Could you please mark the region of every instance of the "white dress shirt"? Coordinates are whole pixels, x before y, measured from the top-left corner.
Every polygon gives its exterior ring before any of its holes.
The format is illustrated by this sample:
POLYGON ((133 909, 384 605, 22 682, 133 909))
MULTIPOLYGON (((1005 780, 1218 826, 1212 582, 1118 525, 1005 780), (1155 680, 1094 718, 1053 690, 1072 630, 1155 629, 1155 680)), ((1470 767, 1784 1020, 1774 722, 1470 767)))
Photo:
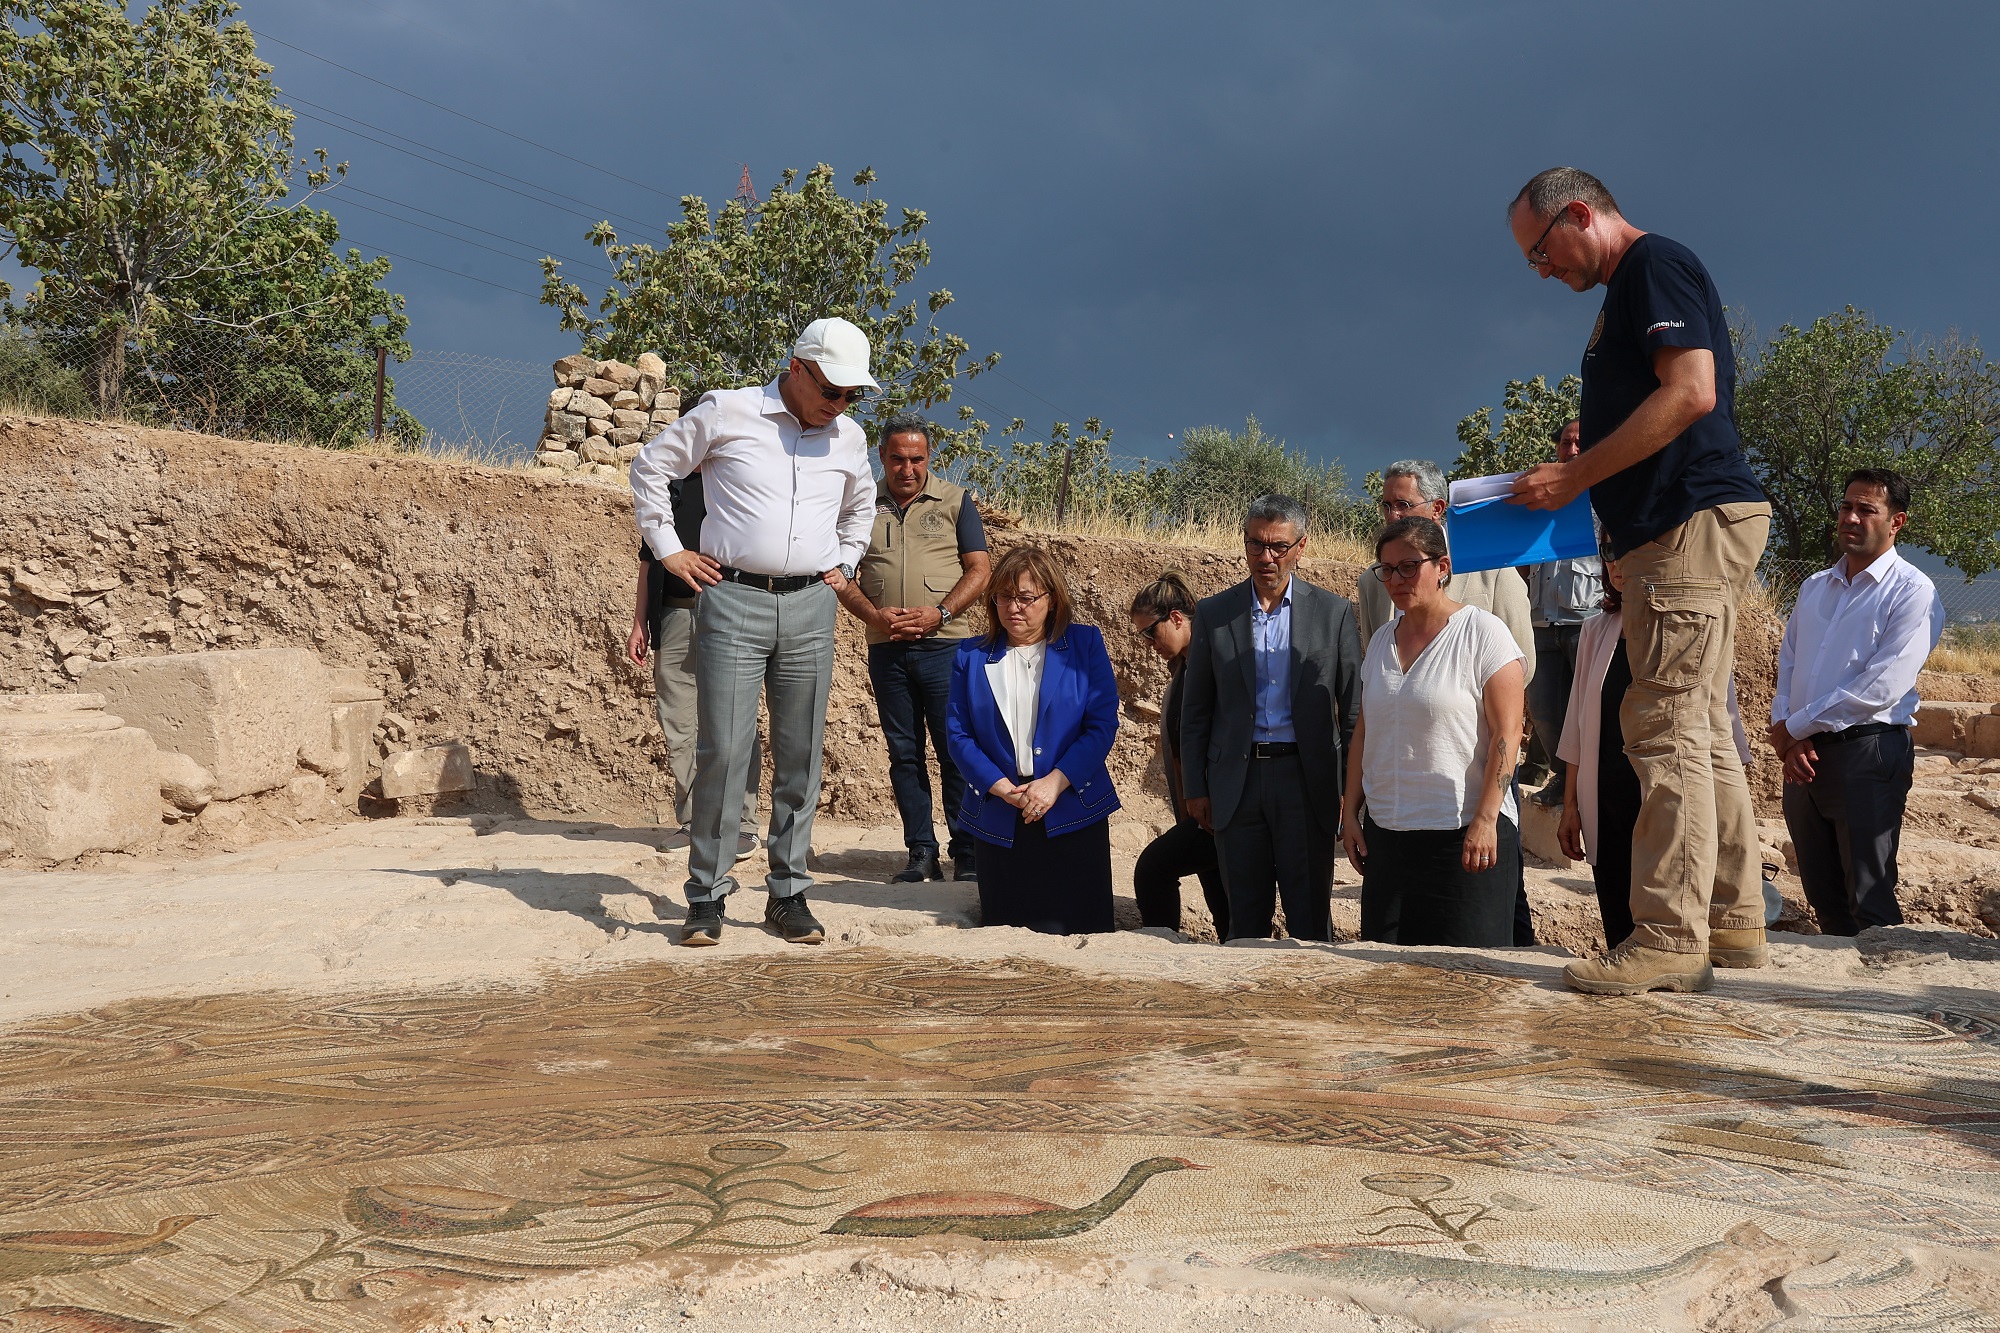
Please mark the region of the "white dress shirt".
POLYGON ((1035 773, 1034 735, 1039 703, 1039 686, 1045 659, 1046 643, 1036 643, 1011 647, 998 660, 987 663, 985 669, 998 711, 1015 749, 1015 777, 1033 777, 1035 773))
POLYGON ((875 512, 875 485, 862 427, 844 414, 825 427, 806 430, 785 406, 776 381, 761 387, 712 391, 642 448, 629 469, 637 523, 643 539, 661 559, 684 549, 675 531, 668 485, 701 469, 706 513, 701 529, 702 551, 723 565, 766 576, 819 574, 841 565, 856 566, 867 551, 875 512))
POLYGON ((1805 581, 1786 625, 1780 650, 1772 715, 1795 739, 1871 723, 1912 726, 1919 698, 1915 687, 1919 670, 1940 639, 1946 616, 1933 582, 1891 548, 1850 580, 1845 557, 1805 581))

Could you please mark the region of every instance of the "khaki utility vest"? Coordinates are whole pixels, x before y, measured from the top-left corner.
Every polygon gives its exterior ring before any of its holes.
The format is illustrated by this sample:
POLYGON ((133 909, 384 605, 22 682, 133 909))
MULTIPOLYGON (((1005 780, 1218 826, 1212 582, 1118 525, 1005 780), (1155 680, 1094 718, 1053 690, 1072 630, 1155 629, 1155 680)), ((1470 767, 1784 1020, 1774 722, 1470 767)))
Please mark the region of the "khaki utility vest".
MULTIPOLYGON (((905 511, 899 513, 884 487, 881 491, 869 549, 857 567, 856 578, 862 593, 878 607, 939 606, 963 573, 956 534, 961 506, 969 502, 966 490, 933 474, 905 511)), ((961 614, 930 638, 955 641, 974 634, 974 626, 961 614)), ((869 644, 888 642, 888 638, 870 627, 866 632, 869 644)))

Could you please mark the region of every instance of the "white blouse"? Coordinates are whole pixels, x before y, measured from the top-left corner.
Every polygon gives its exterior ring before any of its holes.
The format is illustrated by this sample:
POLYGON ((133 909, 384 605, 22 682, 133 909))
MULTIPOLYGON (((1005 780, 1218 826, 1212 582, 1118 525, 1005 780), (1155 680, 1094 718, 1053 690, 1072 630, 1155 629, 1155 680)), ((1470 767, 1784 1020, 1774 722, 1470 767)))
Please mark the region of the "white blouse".
POLYGON ((1044 665, 1046 643, 1037 643, 1010 647, 999 660, 987 663, 984 669, 999 713, 1014 747, 1016 770, 1010 777, 1033 777, 1035 773, 1034 734, 1039 702, 1039 685, 1044 665))
MULTIPOLYGON (((1394 640, 1397 619, 1379 628, 1368 645, 1362 668, 1362 716, 1365 726, 1362 779, 1369 815, 1381 828, 1399 831, 1459 829, 1467 826, 1478 808, 1491 732, 1483 707, 1483 688, 1495 671, 1525 657, 1503 621, 1480 608, 1461 606, 1405 672, 1398 663, 1394 640)), ((1501 813, 1518 822, 1511 786, 1503 796, 1501 813)))

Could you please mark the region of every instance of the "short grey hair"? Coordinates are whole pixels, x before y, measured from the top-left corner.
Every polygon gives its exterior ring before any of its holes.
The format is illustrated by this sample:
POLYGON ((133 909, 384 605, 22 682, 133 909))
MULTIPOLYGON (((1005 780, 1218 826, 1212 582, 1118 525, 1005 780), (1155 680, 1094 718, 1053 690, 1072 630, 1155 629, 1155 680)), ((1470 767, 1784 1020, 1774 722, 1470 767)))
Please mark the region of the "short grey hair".
POLYGON ((1383 481, 1385 489, 1389 481, 1397 477, 1409 477, 1415 482, 1419 495, 1426 501, 1446 500, 1448 496, 1448 486, 1444 473, 1434 461, 1420 459, 1402 459, 1392 463, 1384 470, 1383 481))
POLYGON ((1249 505, 1245 516, 1244 527, 1246 535, 1251 524, 1261 522, 1283 522, 1291 524, 1296 537, 1307 533, 1308 517, 1305 507, 1297 500, 1279 493, 1267 493, 1256 498, 1249 505))
POLYGON ((1572 202, 1585 202, 1593 211, 1622 216, 1614 197, 1597 177, 1579 168, 1560 166, 1542 171, 1529 180, 1508 205, 1506 216, 1511 225, 1517 209, 1525 202, 1534 218, 1544 221, 1572 202))
POLYGON ((891 437, 899 434, 916 433, 923 435, 928 449, 935 446, 934 424, 925 416, 913 410, 902 410, 893 414, 881 427, 878 438, 878 446, 885 444, 891 437))

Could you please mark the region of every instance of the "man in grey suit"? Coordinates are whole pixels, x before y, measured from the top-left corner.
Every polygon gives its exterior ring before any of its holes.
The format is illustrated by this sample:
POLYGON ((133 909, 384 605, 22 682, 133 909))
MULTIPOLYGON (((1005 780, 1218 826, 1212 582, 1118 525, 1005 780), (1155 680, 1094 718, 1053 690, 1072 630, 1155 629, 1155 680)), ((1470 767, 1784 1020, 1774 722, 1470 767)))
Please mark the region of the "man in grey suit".
POLYGON ((1304 506, 1284 495, 1264 495, 1250 504, 1243 531, 1250 579, 1197 604, 1187 661, 1181 745, 1188 812, 1214 833, 1229 903, 1231 938, 1262 938, 1271 935, 1274 905, 1282 901, 1289 936, 1303 940, 1330 940, 1330 892, 1339 840, 1338 824, 1346 757, 1358 714, 1361 647, 1352 607, 1346 600, 1293 575, 1307 543, 1304 506))

